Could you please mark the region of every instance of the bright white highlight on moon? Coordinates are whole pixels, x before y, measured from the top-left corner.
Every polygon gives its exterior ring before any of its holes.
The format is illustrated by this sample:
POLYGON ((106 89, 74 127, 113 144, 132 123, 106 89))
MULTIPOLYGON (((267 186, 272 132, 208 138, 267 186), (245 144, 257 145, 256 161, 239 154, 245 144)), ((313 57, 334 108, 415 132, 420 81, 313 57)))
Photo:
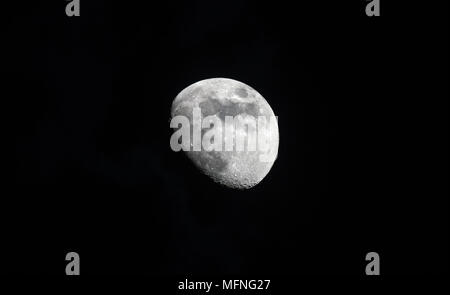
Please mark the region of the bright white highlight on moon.
POLYGON ((269 172, 277 156, 279 140, 277 119, 268 103, 256 90, 245 84, 235 80, 223 78, 214 78, 200 81, 189 86, 179 93, 172 104, 172 118, 170 127, 176 129, 170 140, 171 148, 175 151, 183 150, 199 169, 215 181, 232 188, 244 189, 252 187, 260 182, 269 172))

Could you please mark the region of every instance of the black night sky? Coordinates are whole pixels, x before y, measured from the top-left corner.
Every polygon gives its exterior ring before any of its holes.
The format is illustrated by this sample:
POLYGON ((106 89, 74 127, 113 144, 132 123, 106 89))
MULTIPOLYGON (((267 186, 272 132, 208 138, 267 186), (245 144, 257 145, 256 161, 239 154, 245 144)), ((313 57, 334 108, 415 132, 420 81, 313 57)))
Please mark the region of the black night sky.
POLYGON ((80 254, 82 274, 138 274, 161 275, 263 276, 311 274, 345 274, 364 275, 366 253, 373 251, 380 253, 383 274, 409 274, 438 273, 448 270, 448 10, 421 8, 425 21, 410 7, 383 2, 381 17, 368 18, 364 12, 366 1, 292 1, 288 3, 269 1, 82 1, 80 17, 66 17, 64 0, 9 3, 1 9, 6 16, 2 21, 2 103, 4 160, 1 211, 2 230, 1 273, 64 275, 66 252, 75 251, 80 254), (214 77, 234 78, 253 87, 265 97, 279 118, 280 138, 279 156, 268 176, 252 190, 238 191, 217 185, 195 168, 185 155, 171 151, 169 122, 172 100, 184 88, 197 81, 214 77))

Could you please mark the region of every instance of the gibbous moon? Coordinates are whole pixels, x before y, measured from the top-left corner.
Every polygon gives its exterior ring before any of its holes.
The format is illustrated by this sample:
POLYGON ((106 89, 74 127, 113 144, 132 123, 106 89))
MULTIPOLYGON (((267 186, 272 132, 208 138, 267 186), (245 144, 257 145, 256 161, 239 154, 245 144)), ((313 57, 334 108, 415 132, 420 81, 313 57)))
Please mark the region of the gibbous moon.
MULTIPOLYGON (((265 150, 237 150, 235 141, 231 141, 234 147, 231 151, 224 148, 220 150, 205 150, 197 151, 193 150, 193 141, 189 143, 190 149, 185 151, 190 160, 205 174, 216 182, 231 188, 242 189, 248 189, 258 184, 269 173, 278 154, 279 134, 277 120, 273 111, 267 101, 255 90, 246 84, 232 79, 222 78, 213 78, 197 82, 189 86, 180 92, 173 101, 171 112, 172 119, 178 116, 184 116, 188 118, 190 123, 190 135, 192 139, 194 126, 193 128, 193 109, 201 109, 201 118, 211 116, 221 122, 219 131, 222 136, 229 136, 226 129, 229 124, 228 118, 239 116, 257 118, 263 117, 273 120, 276 128, 261 128, 257 125, 258 139, 264 137, 267 143, 265 150), (263 161, 261 160, 263 155, 267 158, 263 161)), ((201 138, 208 132, 208 128, 201 129, 201 138)), ((238 129, 234 129, 237 138, 238 129)), ((246 130, 250 132, 251 125, 246 130)))

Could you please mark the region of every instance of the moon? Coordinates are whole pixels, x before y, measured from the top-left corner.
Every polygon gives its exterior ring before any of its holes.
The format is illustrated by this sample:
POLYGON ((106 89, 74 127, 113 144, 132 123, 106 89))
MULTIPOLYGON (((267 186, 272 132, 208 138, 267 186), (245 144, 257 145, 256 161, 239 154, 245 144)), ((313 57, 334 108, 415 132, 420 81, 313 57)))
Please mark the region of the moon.
MULTIPOLYGON (((235 117, 239 115, 246 116, 274 118, 275 129, 258 128, 258 136, 266 136, 268 147, 265 151, 255 150, 239 150, 235 148, 237 142, 233 142, 234 147, 232 151, 227 150, 195 151, 191 149, 185 152, 190 160, 205 174, 214 181, 230 188, 239 189, 247 189, 253 187, 262 181, 270 171, 277 157, 279 142, 278 124, 274 112, 263 96, 250 86, 236 80, 225 78, 213 78, 199 81, 185 88, 177 95, 172 104, 171 113, 172 118, 180 115, 188 117, 192 127, 193 123, 193 108, 200 108, 202 118, 209 116, 217 117, 226 128, 225 116, 235 117), (267 160, 261 161, 261 154, 269 155, 267 160)), ((207 130, 201 129, 202 137, 207 130)), ((191 138, 193 131, 191 127, 191 138)))

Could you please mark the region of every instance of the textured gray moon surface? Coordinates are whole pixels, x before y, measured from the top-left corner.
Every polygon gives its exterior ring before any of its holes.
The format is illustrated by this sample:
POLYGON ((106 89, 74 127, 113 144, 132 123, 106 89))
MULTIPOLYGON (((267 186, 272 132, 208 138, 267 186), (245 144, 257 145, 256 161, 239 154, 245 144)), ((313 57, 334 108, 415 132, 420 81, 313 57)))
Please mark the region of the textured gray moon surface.
MULTIPOLYGON (((171 112, 172 118, 179 115, 188 117, 192 127, 193 107, 200 107, 202 118, 208 116, 217 116, 225 126, 225 116, 250 115, 256 118, 263 116, 275 118, 275 114, 266 100, 255 90, 246 84, 232 79, 222 78, 213 78, 197 82, 189 86, 180 92, 173 101, 171 112)), ((270 171, 277 156, 279 143, 278 126, 276 122, 276 127, 270 131, 261 130, 257 132, 270 132, 264 135, 268 138, 268 152, 271 156, 269 161, 260 161, 261 151, 236 151, 236 148, 231 151, 203 151, 186 150, 187 155, 198 168, 216 182, 231 188, 242 189, 248 189, 259 183, 270 171)), ((201 129, 202 137, 207 130, 201 129)), ((191 126, 191 139, 193 130, 191 126)))

